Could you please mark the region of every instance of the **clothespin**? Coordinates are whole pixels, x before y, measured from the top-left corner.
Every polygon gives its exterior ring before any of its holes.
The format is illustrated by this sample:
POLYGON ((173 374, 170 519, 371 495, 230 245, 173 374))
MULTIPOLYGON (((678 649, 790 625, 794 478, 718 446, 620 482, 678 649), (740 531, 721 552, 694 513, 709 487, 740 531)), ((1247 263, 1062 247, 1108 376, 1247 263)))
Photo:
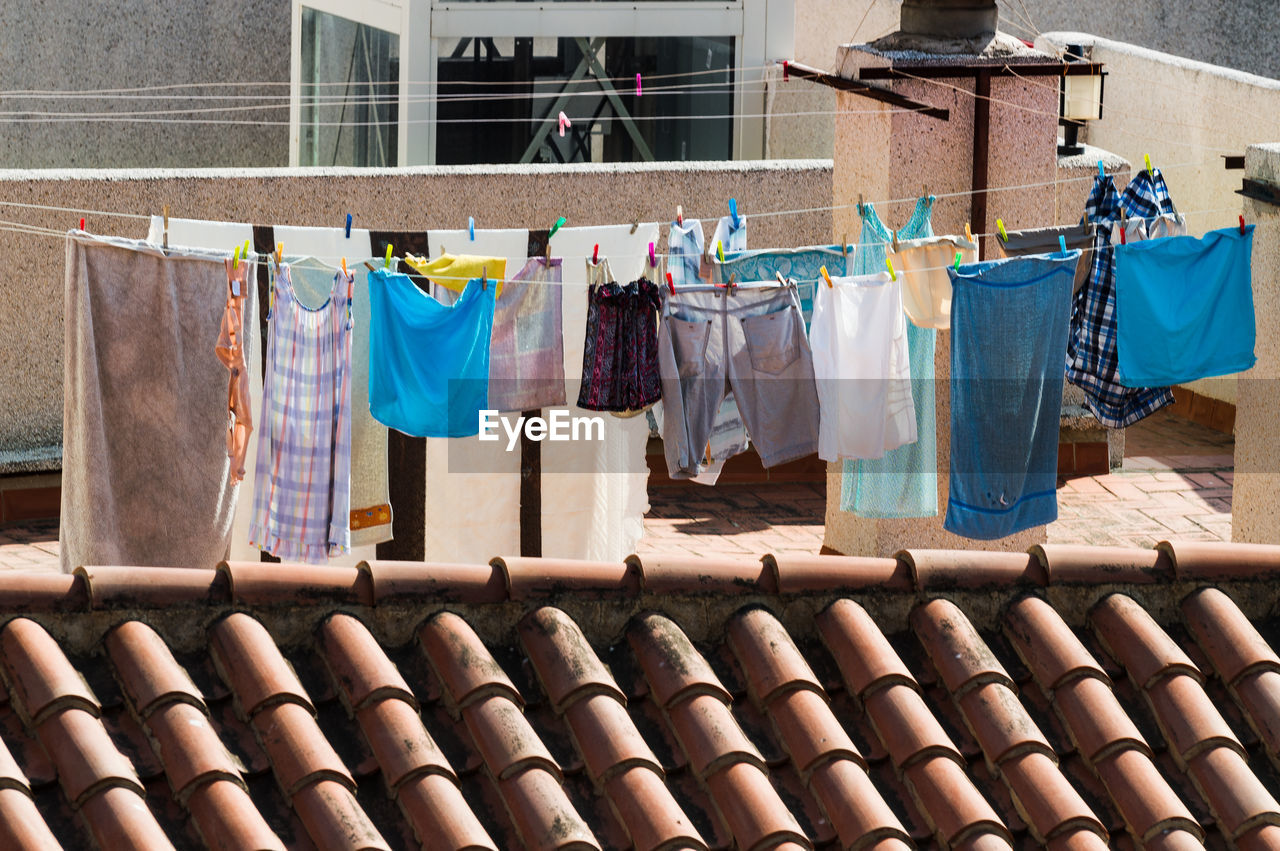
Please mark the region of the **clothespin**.
POLYGON ((825 281, 828 287, 829 288, 833 288, 832 280, 827 269, 825 265, 822 265, 819 270, 822 277, 825 281))
POLYGON ((341 260, 341 267, 344 277, 350 278, 350 275, 347 269, 346 260, 344 256, 341 260))
POLYGON ((860 216, 863 212, 864 204, 864 197, 862 193, 859 193, 858 198, 857 210, 860 216))
POLYGON ((79 221, 79 230, 84 232, 85 228, 85 218, 81 217, 79 221))
POLYGON ((895 281, 897 280, 896 275, 891 259, 886 255, 885 262, 889 272, 892 280, 895 281))
POLYGON ((841 243, 842 254, 846 259, 848 255, 848 250, 847 234, 842 234, 841 243))
POLYGON ((642 79, 640 73, 636 73, 635 80, 635 94, 637 97, 642 96, 642 79))
POLYGON ((597 264, 599 263, 598 254, 599 245, 595 244, 593 248, 592 261, 593 265, 597 264))
POLYGON ((739 227, 740 222, 736 199, 730 197, 729 202, 729 206, 732 223, 735 228, 739 227))
POLYGON ((896 253, 899 249, 899 245, 897 231, 892 232, 892 243, 893 249, 896 253))
POLYGON ((163 239, 162 243, 165 250, 169 248, 168 230, 169 230, 169 205, 163 205, 163 239))
POLYGON ((1246 228, 1244 216, 1240 214, 1239 219, 1240 232, 1243 236, 1246 232, 1246 228))
POLYGON ((783 60, 782 65, 783 81, 785 82, 789 80, 789 60, 783 60))
POLYGON ((241 246, 237 244, 233 253, 232 264, 232 271, 234 272, 238 266, 240 258, 241 246))
POLYGON ((1152 167, 1151 160, 1149 154, 1144 154, 1144 159, 1146 170, 1150 175, 1154 176, 1154 172, 1152 167))
POLYGON ((349 212, 347 215, 346 213, 345 230, 345 238, 349 239, 351 235, 352 220, 352 216, 349 212))
POLYGON ((780 286, 784 287, 788 286, 788 282, 781 272, 776 272, 775 277, 779 285, 780 286))
POLYGON ((677 205, 677 224, 683 228, 683 211, 681 205, 677 205))
POLYGON ((563 111, 560 111, 558 117, 559 137, 565 137, 565 128, 573 126, 570 120, 563 111))
POLYGON ((668 271, 666 274, 666 279, 671 295, 675 295, 676 293, 672 273, 668 271))
POLYGON ((723 246, 723 242, 721 240, 717 240, 717 255, 719 262, 723 264, 725 262, 723 246))
POLYGON ((1067 248, 1065 240, 1065 236, 1060 234, 1058 238, 1061 254, 1066 255, 1067 253, 1067 248))
POLYGON ((551 257, 551 248, 550 243, 553 236, 567 221, 564 216, 560 216, 552 226, 549 231, 546 246, 545 257, 549 264, 551 257))
POLYGON ((393 245, 388 242, 384 259, 384 268, 389 269, 391 268, 391 264, 393 251, 393 245))
POLYGON ((251 245, 250 240, 245 240, 243 247, 242 256, 247 263, 250 255, 251 249, 251 245))
POLYGON ((1121 214, 1120 229, 1120 241, 1121 245, 1127 244, 1125 217, 1123 213, 1121 214))
POLYGON ((966 221, 964 230, 967 241, 973 242, 973 236, 971 231, 970 224, 966 221))
POLYGON ((278 241, 275 256, 276 264, 278 265, 282 262, 283 248, 283 243, 278 241))
POLYGON ((955 255, 954 265, 954 269, 958 272, 962 257, 962 252, 957 251, 955 255))
POLYGON ((1007 233, 1002 219, 997 218, 996 222, 998 231, 1002 240, 1007 243, 1008 239, 1007 233))
POLYGON ((475 242, 475 222, 474 217, 468 217, 468 227, 469 237, 470 241, 475 242))
POLYGON ((480 281, 481 285, 482 291, 485 291, 487 287, 487 266, 482 266, 482 273, 480 281))
POLYGON ((655 269, 657 265, 656 261, 655 247, 653 242, 648 242, 648 255, 650 266, 655 269))
POLYGON ((1105 173, 1104 164, 1102 160, 1097 160, 1098 171, 1098 175, 1100 180, 1105 180, 1105 173))

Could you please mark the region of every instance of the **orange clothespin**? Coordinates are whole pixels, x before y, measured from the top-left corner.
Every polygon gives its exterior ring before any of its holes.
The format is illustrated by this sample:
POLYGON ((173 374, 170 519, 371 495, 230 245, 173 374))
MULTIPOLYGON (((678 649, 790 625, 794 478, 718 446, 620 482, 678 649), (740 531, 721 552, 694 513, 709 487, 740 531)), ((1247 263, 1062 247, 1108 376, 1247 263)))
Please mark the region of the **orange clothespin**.
POLYGON ((966 221, 964 230, 967 241, 973 242, 973 235, 970 226, 971 225, 966 221))
POLYGON ((833 288, 833 283, 828 271, 825 265, 820 267, 820 273, 825 281, 828 288, 833 288))
POLYGON ((276 264, 278 265, 282 262, 283 246, 283 242, 278 242, 277 244, 275 256, 276 264))

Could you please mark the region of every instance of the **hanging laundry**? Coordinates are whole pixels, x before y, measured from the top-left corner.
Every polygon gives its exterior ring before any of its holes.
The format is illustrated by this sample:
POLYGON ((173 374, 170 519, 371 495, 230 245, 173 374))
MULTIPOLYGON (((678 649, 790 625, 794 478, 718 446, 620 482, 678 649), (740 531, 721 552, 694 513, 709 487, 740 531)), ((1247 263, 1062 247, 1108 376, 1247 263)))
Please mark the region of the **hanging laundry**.
POLYGON ((445 253, 431 260, 410 255, 406 256, 406 263, 415 271, 429 279, 434 283, 454 291, 462 292, 470 281, 484 276, 496 283, 496 296, 501 296, 506 274, 506 266, 505 259, 479 255, 453 255, 445 253))
POLYGON ((420 290, 407 275, 378 269, 370 273, 371 327, 369 391, 370 410, 377 420, 408 435, 420 437, 461 437, 478 434, 480 410, 489 408, 487 394, 496 287, 492 281, 470 280, 458 300, 448 307, 420 290))
POLYGON ((622 286, 613 279, 607 257, 597 263, 587 262, 588 286, 588 314, 583 359, 583 377, 577 405, 585 410, 606 411, 621 417, 636 416, 662 398, 658 372, 657 333, 657 312, 661 306, 661 296, 656 284, 645 276, 622 286))
MULTIPOLYGON (((167 254, 145 242, 77 234, 67 236, 65 274, 63 463, 59 536, 61 569, 68 574, 81 565, 120 565, 210 568, 226 557, 239 487, 232 483, 226 446, 228 373, 214 352, 227 299, 226 251, 212 252, 172 248, 167 254)), ((252 325, 257 321, 257 296, 251 289, 244 298, 244 321, 252 325)))
POLYGON ((715 263, 715 283, 725 284, 732 275, 738 284, 754 282, 773 282, 778 274, 796 283, 802 313, 807 328, 811 320, 816 288, 821 279, 820 269, 825 266, 833 277, 847 275, 849 258, 840 246, 811 246, 799 248, 732 251, 726 250, 724 263, 715 263))
POLYGON ((1185 236, 1130 242, 1115 248, 1118 379, 1125 386, 1175 385, 1203 378, 1237 373, 1251 368, 1256 362, 1254 351, 1256 333, 1251 270, 1253 224, 1242 232, 1238 226, 1211 231, 1201 238, 1185 236))
POLYGON ((701 285, 706 282, 701 279, 704 241, 702 223, 695 219, 689 219, 682 225, 678 222, 671 222, 668 239, 668 271, 672 277, 672 285, 677 288, 701 285))
POLYGON ((842 458, 880 458, 888 451, 916 440, 917 432, 911 389, 905 320, 900 283, 884 272, 868 276, 832 277, 832 286, 818 286, 810 335, 820 408, 818 456, 826 462, 842 458))
POLYGON ((803 457, 817 450, 818 403, 812 355, 804 330, 795 286, 772 286, 741 288, 707 287, 683 291, 667 299, 661 322, 659 346, 664 406, 663 438, 669 473, 673 479, 687 479, 697 474, 727 382, 732 389, 751 438, 766 468, 803 457))
POLYGON ((739 215, 735 224, 734 216, 725 216, 719 219, 710 241, 707 247, 706 254, 713 257, 717 255, 718 246, 722 247, 723 251, 727 256, 729 252, 747 249, 747 237, 746 233, 747 219, 746 215, 739 215))
POLYGON ((517 411, 562 405, 566 402, 564 367, 563 363, 564 343, 562 312, 562 262, 560 258, 547 259, 541 256, 528 258, 526 264, 506 285, 498 295, 494 315, 490 361, 489 406, 500 411, 517 411))
POLYGON ((1059 236, 1063 238, 1068 250, 1078 250, 1082 252, 1082 260, 1077 265, 1073 286, 1073 294, 1080 291, 1088 280, 1090 267, 1090 258, 1095 237, 1095 224, 1084 222, 1079 224, 1007 231, 1007 240, 997 239, 996 243, 1001 257, 1012 257, 1033 254, 1049 254, 1060 251, 1059 236))
POLYGON ((1004 537, 1057 519, 1056 484, 1058 443, 1064 375, 1057 361, 1068 334, 1072 279, 1080 252, 1038 255, 979 263, 952 270, 953 288, 951 343, 951 460, 949 498, 943 529, 965 537, 988 540, 1004 537))
POLYGON ((947 330, 950 326, 951 285, 948 269, 954 266, 957 252, 961 254, 961 263, 972 263, 978 260, 978 243, 960 237, 948 236, 938 237, 933 236, 899 241, 897 245, 888 255, 902 284, 902 299, 904 308, 912 323, 920 327, 947 330))
POLYGON ((253 513, 249 533, 250 543, 282 559, 321 563, 350 549, 351 379, 351 292, 353 276, 336 273, 327 302, 316 310, 307 310, 296 297, 289 264, 273 265, 272 293, 274 302, 270 312, 263 396, 262 426, 259 433, 253 513))
POLYGON ((245 477, 245 465, 253 423, 250 398, 249 375, 244 353, 244 307, 249 287, 246 278, 246 271, 250 266, 249 262, 238 263, 228 260, 226 264, 227 278, 227 300, 215 353, 230 372, 227 407, 227 432, 226 441, 232 483, 240 483, 245 477))
MULTIPOLYGON (((938 492, 934 376, 935 330, 907 323, 907 342, 917 434, 917 440, 888 452, 880 459, 845 460, 842 470, 841 509, 867 518, 907 518, 936 516, 938 492)), ((858 248, 849 275, 873 275, 886 268, 885 260, 893 235, 880 219, 871 203, 860 206, 861 231, 858 248)), ((908 221, 897 233, 899 242, 933 236, 931 220, 933 197, 923 197, 918 200, 908 221)))
POLYGON ((1141 171, 1131 180, 1122 195, 1118 194, 1111 177, 1096 178, 1086 206, 1086 220, 1096 225, 1088 282, 1074 297, 1066 361, 1066 378, 1084 391, 1087 406, 1102 424, 1110 428, 1123 428, 1136 422, 1173 402, 1173 394, 1168 386, 1129 388, 1119 383, 1116 344, 1116 304, 1113 235, 1122 217, 1147 218, 1176 213, 1162 175, 1141 171))

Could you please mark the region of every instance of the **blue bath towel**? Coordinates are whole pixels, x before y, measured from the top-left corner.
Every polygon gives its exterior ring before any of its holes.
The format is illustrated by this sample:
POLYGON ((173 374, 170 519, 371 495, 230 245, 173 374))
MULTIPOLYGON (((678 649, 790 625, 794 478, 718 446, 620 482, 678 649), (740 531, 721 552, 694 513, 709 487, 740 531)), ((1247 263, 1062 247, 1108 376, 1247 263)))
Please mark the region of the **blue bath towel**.
POLYGON ((1254 366, 1255 318, 1252 295, 1251 260, 1253 225, 1248 225, 1243 235, 1238 227, 1211 231, 1202 238, 1179 236, 1133 242, 1115 247, 1117 332, 1119 382, 1126 387, 1175 385, 1201 378, 1231 374, 1246 370, 1254 366))
POLYGON ((974 539, 996 539, 1057 519, 1056 484, 1058 442, 1064 377, 1062 362, 1068 336, 1073 280, 1080 251, 1065 254, 1033 255, 967 265, 952 271, 951 428, 950 494, 943 528, 953 533, 974 539))

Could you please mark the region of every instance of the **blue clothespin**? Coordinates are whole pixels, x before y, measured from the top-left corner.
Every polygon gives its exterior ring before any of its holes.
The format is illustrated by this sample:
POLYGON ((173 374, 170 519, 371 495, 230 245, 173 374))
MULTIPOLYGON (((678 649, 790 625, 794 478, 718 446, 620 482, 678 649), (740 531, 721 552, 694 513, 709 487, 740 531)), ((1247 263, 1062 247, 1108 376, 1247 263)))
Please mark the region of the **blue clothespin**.
POLYGON ((1098 170, 1098 175, 1100 180, 1105 180, 1105 172, 1104 165, 1102 160, 1097 160, 1098 170))
POLYGON ((729 202, 729 206, 732 222, 735 228, 739 227, 740 222, 736 199, 730 197, 729 202))
POLYGON ((1067 248, 1065 240, 1065 236, 1060 234, 1058 238, 1061 252, 1065 256, 1067 253, 1067 248))
POLYGON ((346 213, 345 234, 345 238, 349 239, 351 235, 352 220, 352 216, 349 212, 347 215, 346 213))
POLYGON ((468 222, 468 228, 470 241, 475 241, 475 222, 474 217, 469 217, 468 222))

